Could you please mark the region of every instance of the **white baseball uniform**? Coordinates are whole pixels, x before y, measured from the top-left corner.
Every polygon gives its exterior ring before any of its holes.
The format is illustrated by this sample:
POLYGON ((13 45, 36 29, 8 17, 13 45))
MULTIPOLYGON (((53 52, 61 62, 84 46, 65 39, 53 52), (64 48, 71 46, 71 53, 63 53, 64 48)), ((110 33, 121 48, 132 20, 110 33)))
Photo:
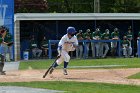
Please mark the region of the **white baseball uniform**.
POLYGON ((69 51, 74 51, 75 49, 74 45, 78 46, 78 41, 76 36, 74 36, 71 38, 68 37, 68 34, 67 34, 63 36, 59 42, 59 44, 57 45, 62 47, 62 49, 60 53, 61 57, 58 59, 56 60, 58 61, 56 61, 59 66, 63 61, 68 62, 69 62, 70 58, 69 53, 68 55, 69 51))

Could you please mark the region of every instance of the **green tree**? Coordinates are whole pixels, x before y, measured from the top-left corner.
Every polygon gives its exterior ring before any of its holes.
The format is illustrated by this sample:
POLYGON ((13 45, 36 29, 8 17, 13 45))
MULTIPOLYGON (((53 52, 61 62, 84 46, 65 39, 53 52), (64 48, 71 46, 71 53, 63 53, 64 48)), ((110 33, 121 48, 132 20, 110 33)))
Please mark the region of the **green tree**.
POLYGON ((46 12, 48 8, 48 4, 46 0, 15 0, 15 12, 26 13, 32 12, 30 13, 35 12, 46 12))
POLYGON ((123 13, 121 12, 126 13, 135 13, 139 12, 139 7, 140 7, 139 3, 140 5, 140 0, 102 0, 101 3, 101 12, 109 13, 107 12, 111 13, 109 12, 114 13, 123 13))
MULTIPOLYGON (((93 13, 94 11, 94 0, 15 0, 15 12, 25 12, 25 13, 29 12, 33 13, 31 12, 43 12, 48 13, 46 12, 53 13, 93 13)), ((100 0, 100 12, 103 13, 136 13, 140 12, 140 0, 100 0)))

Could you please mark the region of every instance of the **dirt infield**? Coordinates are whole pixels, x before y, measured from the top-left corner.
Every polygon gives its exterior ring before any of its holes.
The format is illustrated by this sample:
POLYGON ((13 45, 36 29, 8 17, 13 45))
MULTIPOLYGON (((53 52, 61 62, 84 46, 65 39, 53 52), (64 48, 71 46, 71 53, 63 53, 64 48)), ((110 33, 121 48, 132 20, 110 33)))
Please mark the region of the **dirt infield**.
POLYGON ((132 68, 130 69, 68 69, 68 74, 67 76, 63 75, 63 70, 61 69, 56 69, 53 74, 48 76, 44 79, 42 77, 46 70, 31 70, 17 71, 7 72, 7 75, 5 76, 0 75, 0 82, 21 82, 38 81, 70 81, 87 82, 97 82, 108 83, 123 84, 140 85, 140 79, 129 79, 125 78, 133 74, 140 72, 140 68, 132 68))

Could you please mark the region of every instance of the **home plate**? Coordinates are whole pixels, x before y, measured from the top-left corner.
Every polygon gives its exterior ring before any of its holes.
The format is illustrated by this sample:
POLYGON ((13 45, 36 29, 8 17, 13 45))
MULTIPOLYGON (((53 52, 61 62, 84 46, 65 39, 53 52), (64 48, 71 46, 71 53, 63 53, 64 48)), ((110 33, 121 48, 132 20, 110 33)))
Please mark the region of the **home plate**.
POLYGON ((45 89, 33 88, 23 87, 9 86, 0 86, 0 93, 56 93, 65 92, 63 91, 51 90, 45 89))
POLYGON ((18 61, 16 62, 5 62, 3 70, 5 71, 9 71, 18 70, 19 68, 19 66, 20 62, 18 61))

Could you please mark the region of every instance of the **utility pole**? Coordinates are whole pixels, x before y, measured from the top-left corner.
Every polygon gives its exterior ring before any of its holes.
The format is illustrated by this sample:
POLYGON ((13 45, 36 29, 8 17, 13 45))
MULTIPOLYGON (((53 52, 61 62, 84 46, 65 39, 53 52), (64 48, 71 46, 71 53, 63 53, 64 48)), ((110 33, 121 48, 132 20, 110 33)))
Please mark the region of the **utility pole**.
POLYGON ((94 13, 100 13, 100 0, 94 0, 94 13))

